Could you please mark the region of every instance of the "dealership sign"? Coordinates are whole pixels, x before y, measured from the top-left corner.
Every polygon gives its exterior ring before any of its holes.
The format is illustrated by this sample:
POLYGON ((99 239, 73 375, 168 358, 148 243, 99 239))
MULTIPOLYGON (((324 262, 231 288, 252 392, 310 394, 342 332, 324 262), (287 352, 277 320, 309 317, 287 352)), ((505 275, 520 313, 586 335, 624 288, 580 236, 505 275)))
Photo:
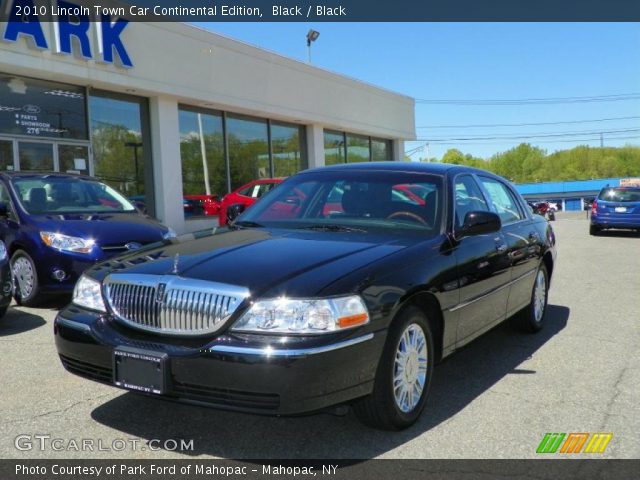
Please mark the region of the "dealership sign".
MULTIPOLYGON (((86 59, 95 59, 108 64, 117 64, 124 67, 134 67, 121 38, 121 35, 129 21, 120 17, 112 20, 112 16, 104 13, 98 15, 99 21, 92 22, 88 13, 87 9, 64 1, 58 1, 53 24, 55 41, 53 47, 57 53, 70 55, 74 53, 72 38, 77 40, 76 44, 82 57, 86 59), (92 51, 90 37, 94 35, 97 52, 92 51)), ((11 42, 17 42, 20 37, 25 38, 38 48, 44 50, 50 48, 44 33, 42 18, 50 12, 35 5, 33 0, 14 0, 12 4, 2 39, 11 42)))

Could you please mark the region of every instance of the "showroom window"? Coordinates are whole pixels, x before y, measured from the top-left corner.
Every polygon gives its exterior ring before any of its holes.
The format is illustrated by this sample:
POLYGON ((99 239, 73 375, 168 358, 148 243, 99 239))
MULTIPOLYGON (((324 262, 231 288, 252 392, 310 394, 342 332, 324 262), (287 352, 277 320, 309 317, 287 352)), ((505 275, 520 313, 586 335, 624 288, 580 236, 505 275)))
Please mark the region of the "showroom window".
POLYGON ((346 135, 347 145, 347 163, 364 162, 370 161, 370 152, 369 137, 357 135, 348 134, 346 135))
POLYGON ((148 103, 145 98, 93 91, 90 95, 89 102, 91 137, 93 152, 93 175, 115 188, 150 214, 154 213, 153 192, 153 170, 149 144, 148 111, 148 103))
POLYGON ((307 168, 308 166, 306 147, 304 140, 305 136, 305 131, 304 127, 297 125, 290 125, 278 122, 270 122, 271 144, 274 177, 287 177, 307 168))
POLYGON ((224 143, 223 117, 221 112, 195 109, 180 105, 179 112, 180 144, 183 191, 185 198, 185 216, 212 214, 213 212, 205 206, 205 202, 216 196, 220 199, 227 191, 224 143))
POLYGON ((335 132, 324 130, 325 165, 331 165, 343 163, 346 163, 346 147, 344 133, 339 132, 335 132))
POLYGON ((306 130, 304 126, 188 106, 179 105, 180 145, 185 217, 194 217, 217 214, 217 210, 210 203, 216 195, 220 199, 226 194, 251 181, 262 178, 290 176, 308 167, 305 139, 306 130))
POLYGON ((42 80, 20 77, 0 73, 0 134, 42 138, 87 140, 88 136, 86 119, 85 88, 81 87, 42 80))
POLYGON ((267 121, 263 119, 255 119, 248 117, 227 115, 226 126, 231 185, 231 191, 255 179, 270 177, 268 134, 267 121))
POLYGON ((372 161, 387 161, 393 159, 392 152, 392 144, 391 140, 381 139, 348 133, 326 130, 324 132, 325 165, 330 165, 344 163, 350 163, 372 161))
POLYGON ((372 161, 388 161, 393 159, 392 152, 392 144, 391 140, 371 138, 371 157, 372 161))

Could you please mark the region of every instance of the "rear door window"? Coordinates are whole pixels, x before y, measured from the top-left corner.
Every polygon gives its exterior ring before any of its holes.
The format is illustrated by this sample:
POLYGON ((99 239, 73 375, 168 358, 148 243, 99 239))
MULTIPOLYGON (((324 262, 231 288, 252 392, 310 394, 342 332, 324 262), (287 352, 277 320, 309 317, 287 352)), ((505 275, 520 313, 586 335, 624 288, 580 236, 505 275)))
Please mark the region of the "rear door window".
POLYGON ((500 217, 503 225, 515 222, 523 219, 524 215, 522 212, 514 195, 509 188, 504 183, 488 177, 480 176, 479 178, 488 194, 494 210, 500 217))

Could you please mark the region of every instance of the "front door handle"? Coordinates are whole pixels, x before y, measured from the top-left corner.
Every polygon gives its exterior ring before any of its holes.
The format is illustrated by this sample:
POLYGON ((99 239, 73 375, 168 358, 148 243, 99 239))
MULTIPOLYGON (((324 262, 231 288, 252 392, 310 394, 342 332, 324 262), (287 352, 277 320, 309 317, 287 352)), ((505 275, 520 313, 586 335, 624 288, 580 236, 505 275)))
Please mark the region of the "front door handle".
POLYGON ((533 231, 529 233, 529 240, 532 242, 536 242, 539 240, 539 236, 537 232, 533 231))
POLYGON ((496 243, 496 251, 501 254, 506 252, 508 248, 506 244, 502 242, 498 242, 500 243, 496 243))

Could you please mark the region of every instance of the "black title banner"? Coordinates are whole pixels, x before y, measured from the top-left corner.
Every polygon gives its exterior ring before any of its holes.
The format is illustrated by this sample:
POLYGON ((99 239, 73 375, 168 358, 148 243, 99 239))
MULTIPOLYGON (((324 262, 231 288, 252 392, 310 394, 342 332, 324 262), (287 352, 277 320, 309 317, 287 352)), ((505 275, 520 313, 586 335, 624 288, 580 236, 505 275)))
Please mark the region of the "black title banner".
POLYGON ((373 22, 506 21, 529 22, 550 21, 627 22, 640 20, 640 3, 636 0, 404 0, 382 1, 360 0, 125 0, 109 0, 88 2, 84 0, 0 0, 0 20, 25 21, 36 18, 40 21, 55 21, 60 18, 79 17, 101 18, 105 16, 125 18, 130 21, 235 22, 373 22))
POLYGON ((195 480, 221 478, 254 480, 285 479, 352 480, 376 480, 380 479, 409 480, 437 479, 442 480, 477 480, 503 478, 514 480, 525 479, 582 480, 597 479, 602 480, 636 478, 640 465, 640 460, 431 460, 298 460, 294 461, 256 460, 232 461, 228 460, 113 460, 0 460, 0 477, 4 480, 130 480, 195 480))

